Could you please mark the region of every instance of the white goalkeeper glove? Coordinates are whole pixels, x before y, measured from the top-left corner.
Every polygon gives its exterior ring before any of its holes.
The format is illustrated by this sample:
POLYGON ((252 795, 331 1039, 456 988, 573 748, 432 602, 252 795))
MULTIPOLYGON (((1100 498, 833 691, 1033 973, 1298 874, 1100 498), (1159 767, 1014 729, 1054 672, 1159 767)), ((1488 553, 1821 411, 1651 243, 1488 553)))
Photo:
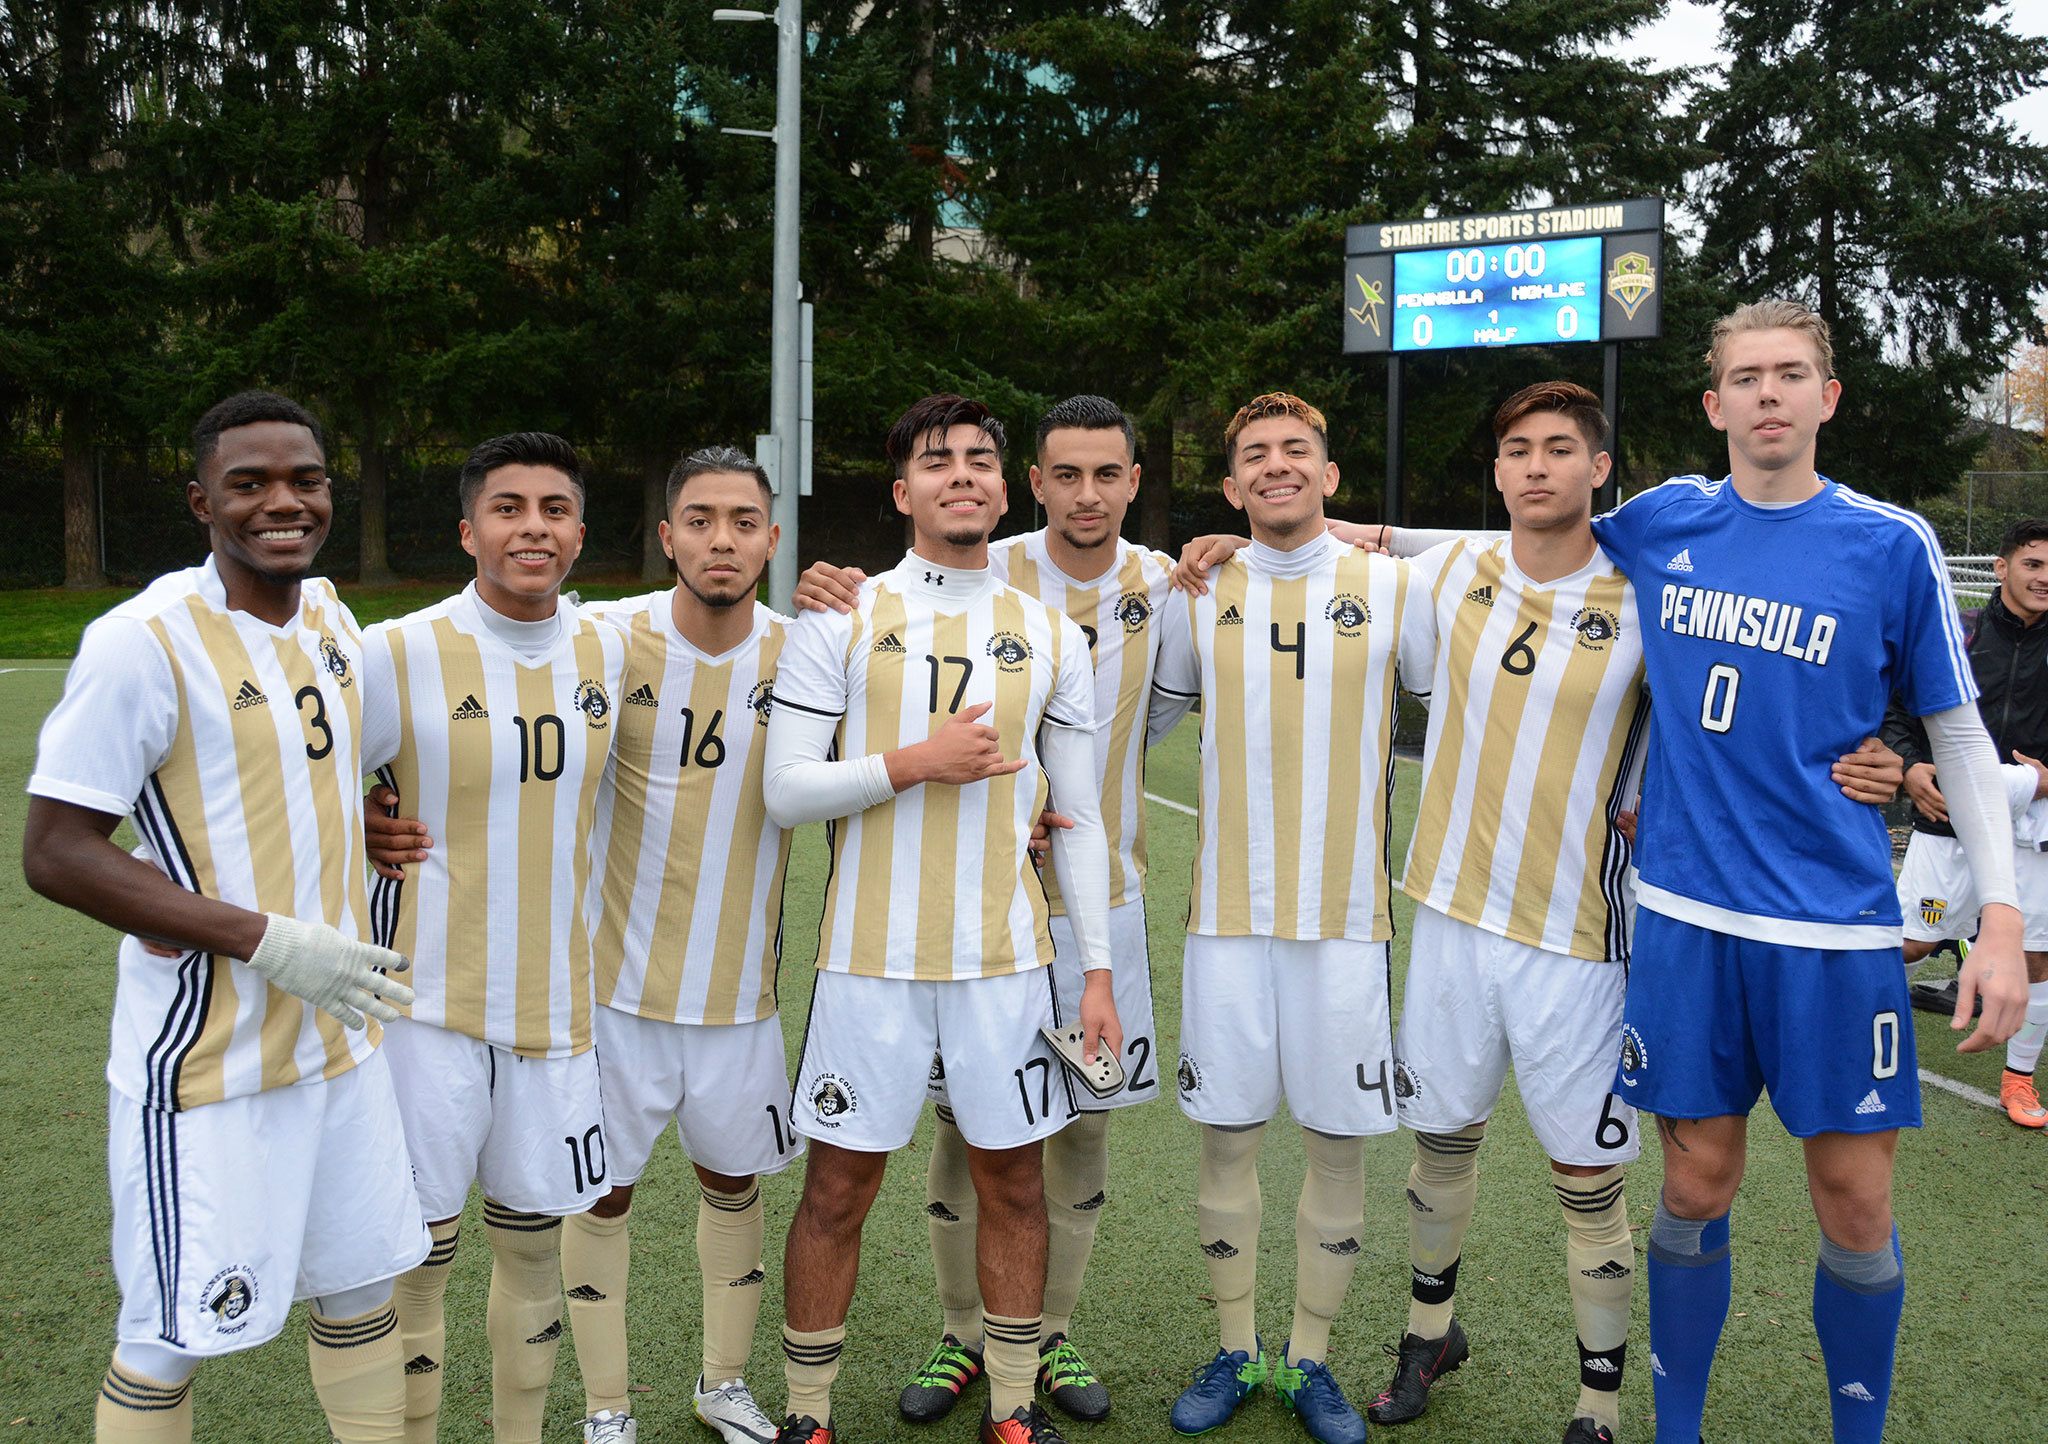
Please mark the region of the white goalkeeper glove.
POLYGON ((399 1008, 412 1004, 413 990, 379 971, 402 972, 410 967, 407 959, 393 951, 348 938, 331 926, 269 913, 267 929, 247 964, 271 983, 328 1013, 350 1029, 365 1027, 364 1013, 388 1023, 400 1017, 399 1008))

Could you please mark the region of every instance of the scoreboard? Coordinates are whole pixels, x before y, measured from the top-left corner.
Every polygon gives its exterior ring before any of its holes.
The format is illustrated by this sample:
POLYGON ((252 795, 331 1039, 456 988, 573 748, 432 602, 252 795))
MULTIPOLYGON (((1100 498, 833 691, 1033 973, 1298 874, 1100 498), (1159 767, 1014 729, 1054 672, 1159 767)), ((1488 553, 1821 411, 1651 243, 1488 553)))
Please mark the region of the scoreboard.
POLYGON ((1639 200, 1349 227, 1344 281, 1345 352, 1408 353, 1466 348, 1648 339, 1661 334, 1662 201, 1639 200))

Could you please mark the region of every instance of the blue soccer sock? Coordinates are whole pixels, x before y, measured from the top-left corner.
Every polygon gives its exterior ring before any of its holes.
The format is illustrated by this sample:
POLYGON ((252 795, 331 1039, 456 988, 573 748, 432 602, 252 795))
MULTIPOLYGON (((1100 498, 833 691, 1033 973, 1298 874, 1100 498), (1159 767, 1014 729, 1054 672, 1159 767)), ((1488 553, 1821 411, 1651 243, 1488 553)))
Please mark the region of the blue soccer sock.
POLYGON ((1826 1366, 1835 1444, 1879 1444, 1884 1428, 1905 1291, 1902 1254, 1895 1224, 1890 1247, 1867 1252, 1847 1250, 1822 1236, 1815 1278, 1813 1317, 1826 1366))
POLYGON ((1705 1221, 1678 1218, 1659 1200, 1648 1245, 1650 1356, 1658 1444, 1698 1444, 1711 1368, 1730 1305, 1732 1290, 1729 1215, 1705 1221))

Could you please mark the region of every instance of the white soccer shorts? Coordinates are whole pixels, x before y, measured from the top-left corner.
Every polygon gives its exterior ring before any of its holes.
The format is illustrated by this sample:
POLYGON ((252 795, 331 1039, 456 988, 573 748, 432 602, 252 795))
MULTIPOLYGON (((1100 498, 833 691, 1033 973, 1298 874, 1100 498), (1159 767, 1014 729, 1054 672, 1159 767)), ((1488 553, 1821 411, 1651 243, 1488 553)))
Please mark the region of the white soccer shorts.
POLYGON ((738 1178, 778 1172, 800 1155, 802 1146, 786 1118, 790 1091, 780 1017, 739 1024, 680 1024, 600 1006, 593 1017, 608 1163, 607 1186, 637 1184, 661 1135, 673 1119, 683 1148, 693 1163, 715 1173, 738 1178))
POLYGON ((560 1058, 528 1058, 442 1027, 402 1019, 386 1026, 385 1052, 389 1055, 420 1200, 431 1222, 460 1216, 473 1183, 480 1185, 486 1198, 519 1212, 556 1216, 584 1212, 610 1191, 596 1051, 560 1058))
MULTIPOLYGON (((1955 839, 1914 831, 1897 882, 1899 904, 1904 917, 1904 937, 1925 943, 1974 937, 1981 908, 1976 887, 1960 842, 1955 839)), ((2019 905, 2024 921, 2024 948, 2029 951, 2048 951, 2048 853, 2015 846, 2014 863, 2019 905)))
POLYGON ((1310 941, 1189 934, 1185 943, 1178 1087, 1182 1110, 1196 1122, 1229 1127, 1264 1123, 1277 1115, 1283 1099, 1298 1124, 1340 1138, 1373 1135, 1396 1129, 1386 945, 1342 939, 1310 941))
POLYGON ((1520 943, 1419 905, 1416 912, 1395 1061, 1395 1093, 1401 1124, 1417 1132, 1450 1133, 1490 1117, 1511 1064, 1532 1129, 1552 1161, 1579 1166, 1603 1166, 1631 1162, 1641 1152, 1635 1110, 1611 1093, 1620 1046, 1625 976, 1622 964, 1586 960, 1520 943))
POLYGON ((1057 1017, 1050 969, 1036 968, 1003 976, 942 982, 818 973, 790 1109, 797 1133, 858 1152, 891 1152, 909 1143, 931 1079, 942 1070, 956 1123, 970 1146, 991 1150, 1016 1147, 1050 1136, 1078 1115, 1075 1091, 1039 1030, 1057 1017))
POLYGON ((281 1332, 293 1300, 338 1294, 394 1277, 420 1264, 431 1242, 410 1174, 391 1074, 381 1049, 333 1079, 268 1090, 176 1112, 161 1111, 110 1089, 108 1158, 113 1208, 113 1264, 122 1299, 116 1334, 121 1342, 169 1346, 196 1356, 216 1356, 261 1345, 281 1332))

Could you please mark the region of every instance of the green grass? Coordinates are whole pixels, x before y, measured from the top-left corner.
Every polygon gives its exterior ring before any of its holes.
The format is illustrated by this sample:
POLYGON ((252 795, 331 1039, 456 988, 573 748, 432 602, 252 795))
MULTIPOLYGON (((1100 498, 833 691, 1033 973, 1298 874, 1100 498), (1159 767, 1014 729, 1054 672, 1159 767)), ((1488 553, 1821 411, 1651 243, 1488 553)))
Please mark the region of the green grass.
MULTIPOLYGON (((1 1213, 16 1231, 0 1265, 0 1437, 84 1437, 117 1306, 108 1258, 103 1067, 113 972, 111 933, 27 894, 13 866, 0 870, 4 1015, 19 1042, 0 1054, 1 1213)), ((1925 1130, 1906 1135, 1900 1151, 1898 1208, 1909 1258, 1909 1295, 1889 1437, 1896 1440, 2041 1438, 2048 1312, 2040 1264, 2048 1191, 2042 1139, 1967 1101, 1927 1088, 1925 1130)), ((1115 1411, 1105 1425, 1070 1427, 1075 1443, 1169 1438, 1164 1414, 1192 1368, 1214 1350, 1214 1316, 1195 1236, 1196 1131, 1167 1099, 1115 1116, 1110 1189, 1075 1337, 1114 1391, 1115 1411)), ((1458 1302, 1475 1357, 1442 1385, 1428 1416, 1398 1433, 1405 1444, 1556 1439, 1576 1392, 1576 1365, 1562 1266, 1563 1231, 1541 1156, 1510 1089, 1491 1129, 1458 1302)), ((1752 1127, 1750 1172, 1735 1214, 1736 1295, 1707 1419, 1716 1443, 1827 1437, 1827 1392, 1807 1308, 1816 1241, 1795 1146, 1765 1111, 1752 1127)), ((971 1438, 969 1414, 920 1431, 896 1418, 893 1395, 937 1334, 921 1192, 929 1127, 894 1164, 870 1221, 834 1412, 846 1438, 858 1442, 971 1438)), ((630 1314, 636 1401, 644 1441, 711 1438, 690 1420, 689 1388, 697 1366, 694 1186, 673 1141, 665 1141, 636 1198, 630 1314)), ((1355 1403, 1378 1391, 1390 1366, 1376 1345, 1399 1336, 1406 1305, 1404 1181, 1411 1146, 1399 1135, 1368 1142, 1366 1247, 1333 1343, 1331 1364, 1355 1403)), ((219 1442, 324 1438, 304 1369, 300 1314, 283 1341, 206 1366, 195 1389, 199 1438, 219 1442)), ((450 1348, 443 1441, 488 1440, 488 1358, 482 1327, 488 1255, 472 1213, 449 1294, 450 1348)), ((1193 821, 1154 805, 1150 918, 1163 1060, 1176 1056, 1180 943, 1193 821)), ((1291 1309, 1293 1207, 1302 1165, 1297 1133, 1277 1126, 1267 1138, 1259 1313, 1269 1346, 1280 1343, 1291 1309)), ((57 663, 0 673, 0 851, 18 847, 36 727, 62 687, 57 663)), ((794 1053, 809 994, 823 871, 822 830, 801 831, 790 870, 783 1018, 794 1053)), ((799 1187, 794 1171, 767 1185, 770 1284, 750 1375, 766 1408, 780 1408, 780 1245, 799 1187)), ((1920 1020, 1921 1063, 1985 1090, 1996 1090, 1997 1056, 1960 1058, 1940 1023, 1920 1020)), ((1639 1287, 1622 1437, 1645 1444, 1652 1434, 1643 1293, 1639 1287)), ((1185 727, 1152 757, 1149 790, 1187 801, 1196 793, 1193 730, 1185 727)), ((1258 1397, 1222 1438, 1257 1444, 1305 1437, 1269 1396, 1258 1397)), ((548 1438, 571 1441, 581 1404, 572 1344, 564 1348, 551 1403, 548 1438)), ((1629 1175, 1639 1249, 1660 1177, 1654 1146, 1629 1175)), ((1402 767, 1395 856, 1411 825, 1415 769, 1402 767)), ((1413 909, 1396 900, 1402 937, 1413 909)))

